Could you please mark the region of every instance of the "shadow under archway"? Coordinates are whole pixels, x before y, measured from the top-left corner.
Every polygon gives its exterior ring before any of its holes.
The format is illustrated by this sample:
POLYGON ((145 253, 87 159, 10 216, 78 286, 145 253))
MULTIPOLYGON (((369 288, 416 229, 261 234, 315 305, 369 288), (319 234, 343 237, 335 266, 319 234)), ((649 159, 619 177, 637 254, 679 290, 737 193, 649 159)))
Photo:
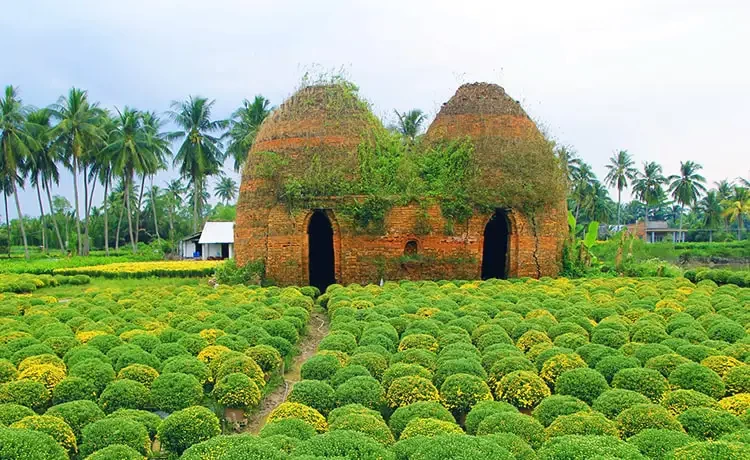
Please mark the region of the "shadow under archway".
POLYGON ((481 275, 482 279, 498 278, 499 279, 506 279, 508 275, 509 261, 509 253, 510 227, 506 210, 498 209, 485 226, 481 275))
POLYGON ((308 250, 309 259, 308 266, 309 284, 318 288, 323 292, 330 285, 335 283, 335 265, 333 235, 333 227, 327 215, 321 210, 316 210, 310 218, 307 231, 308 235, 308 250))

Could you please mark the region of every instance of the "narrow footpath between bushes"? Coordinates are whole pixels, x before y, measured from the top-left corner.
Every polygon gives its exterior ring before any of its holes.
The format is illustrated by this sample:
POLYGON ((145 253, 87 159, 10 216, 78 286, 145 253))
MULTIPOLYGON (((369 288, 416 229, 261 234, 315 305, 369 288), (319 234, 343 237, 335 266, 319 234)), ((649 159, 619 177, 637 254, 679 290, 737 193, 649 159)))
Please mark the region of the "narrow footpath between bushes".
POLYGON ((285 401, 287 396, 293 385, 301 379, 300 374, 301 365, 309 358, 314 355, 320 342, 329 333, 329 321, 327 316, 324 312, 316 311, 311 314, 308 333, 299 344, 300 353, 294 358, 292 366, 285 371, 284 378, 284 383, 278 387, 264 398, 259 407, 259 410, 249 417, 248 424, 244 431, 257 434, 264 425, 267 417, 276 407, 285 401))

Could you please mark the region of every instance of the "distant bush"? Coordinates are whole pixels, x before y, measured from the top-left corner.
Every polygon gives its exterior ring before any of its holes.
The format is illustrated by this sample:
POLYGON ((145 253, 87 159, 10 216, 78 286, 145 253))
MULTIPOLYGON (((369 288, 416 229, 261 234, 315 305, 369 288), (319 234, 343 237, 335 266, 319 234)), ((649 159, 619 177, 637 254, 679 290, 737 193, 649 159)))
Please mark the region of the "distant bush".
MULTIPOLYGON (((447 408, 459 413, 467 413, 473 406, 479 402, 493 399, 490 389, 484 380, 476 376, 467 374, 456 374, 447 378, 442 385, 440 389, 440 397, 447 408)), ((505 382, 508 384, 503 388, 506 395, 512 392, 515 382, 505 382)))
POLYGON ((421 377, 413 376, 405 376, 393 380, 386 393, 386 399, 390 408, 396 408, 404 406, 420 401, 440 401, 440 394, 431 381, 421 377))
POLYGON ((263 438, 278 435, 284 435, 292 437, 299 440, 306 440, 316 435, 317 433, 314 427, 308 423, 300 419, 294 418, 287 418, 271 422, 264 425, 259 434, 259 436, 263 438))
POLYGON ((335 389, 334 395, 337 407, 348 404, 360 404, 371 409, 379 410, 385 401, 385 392, 379 382, 372 377, 361 376, 352 378, 348 380, 335 389))
POLYGON ((240 373, 232 373, 221 378, 214 387, 212 394, 218 403, 226 407, 243 409, 247 409, 255 406, 259 404, 262 398, 261 390, 259 389, 254 380, 251 380, 247 375, 240 373))

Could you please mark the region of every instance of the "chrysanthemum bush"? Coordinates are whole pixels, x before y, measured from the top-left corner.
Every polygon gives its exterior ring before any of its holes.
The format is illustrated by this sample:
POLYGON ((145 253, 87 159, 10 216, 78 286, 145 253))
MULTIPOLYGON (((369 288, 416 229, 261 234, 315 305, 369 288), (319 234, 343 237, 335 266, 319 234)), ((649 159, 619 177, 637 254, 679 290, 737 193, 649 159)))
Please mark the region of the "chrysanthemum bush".
MULTIPOLYGON (((264 386, 302 335, 315 302, 329 314, 331 333, 301 368, 302 382, 289 388, 288 400, 270 413, 262 441, 249 435, 246 447, 269 458, 328 456, 355 458, 438 458, 447 453, 461 459, 472 453, 528 459, 533 446, 539 458, 609 457, 622 458, 684 458, 740 443, 747 422, 750 345, 747 310, 750 290, 732 285, 674 279, 609 278, 572 280, 560 279, 499 281, 387 282, 382 286, 332 286, 315 301, 315 293, 293 288, 213 288, 178 287, 132 292, 90 290, 62 306, 9 295, 0 300, 3 316, 0 328, 0 413, 4 405, 43 413, 49 406, 84 400, 96 407, 100 401, 119 401, 120 408, 103 420, 138 409, 130 399, 110 397, 123 380, 144 386, 149 395, 146 411, 161 408, 178 414, 185 405, 215 404, 232 407, 255 402, 264 386), (57 369, 33 378, 18 375, 39 365, 57 369), (424 439, 446 440, 443 447, 424 439), (701 438, 711 445, 692 446, 701 438)), ((240 447, 200 440, 190 452, 222 448, 240 455, 240 447)), ((74 432, 81 432, 81 423, 67 420, 74 432)), ((32 413, 12 415, 14 422, 32 413)), ((176 453, 186 445, 164 449, 176 453)))

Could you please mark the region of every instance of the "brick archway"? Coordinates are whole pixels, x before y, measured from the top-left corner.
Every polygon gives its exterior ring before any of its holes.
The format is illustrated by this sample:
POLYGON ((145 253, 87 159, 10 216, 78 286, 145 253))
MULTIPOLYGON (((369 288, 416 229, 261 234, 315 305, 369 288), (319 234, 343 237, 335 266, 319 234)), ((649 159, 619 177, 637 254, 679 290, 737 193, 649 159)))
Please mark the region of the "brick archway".
MULTIPOLYGON (((304 223, 303 253, 302 255, 304 275, 309 283, 314 285, 314 277, 311 276, 311 261, 314 265, 320 261, 311 260, 311 226, 320 225, 320 217, 327 219, 330 226, 332 251, 332 262, 333 268, 332 279, 329 279, 325 284, 341 283, 341 235, 338 223, 332 210, 328 209, 313 209, 305 216, 304 223)), ((318 248, 312 248, 312 258, 320 257, 320 254, 315 255, 318 248)))
POLYGON ((516 221, 514 214, 511 209, 499 208, 483 221, 480 244, 480 273, 482 278, 507 278, 516 276, 518 268, 518 235, 516 221), (488 260, 489 256, 495 260, 488 260))

